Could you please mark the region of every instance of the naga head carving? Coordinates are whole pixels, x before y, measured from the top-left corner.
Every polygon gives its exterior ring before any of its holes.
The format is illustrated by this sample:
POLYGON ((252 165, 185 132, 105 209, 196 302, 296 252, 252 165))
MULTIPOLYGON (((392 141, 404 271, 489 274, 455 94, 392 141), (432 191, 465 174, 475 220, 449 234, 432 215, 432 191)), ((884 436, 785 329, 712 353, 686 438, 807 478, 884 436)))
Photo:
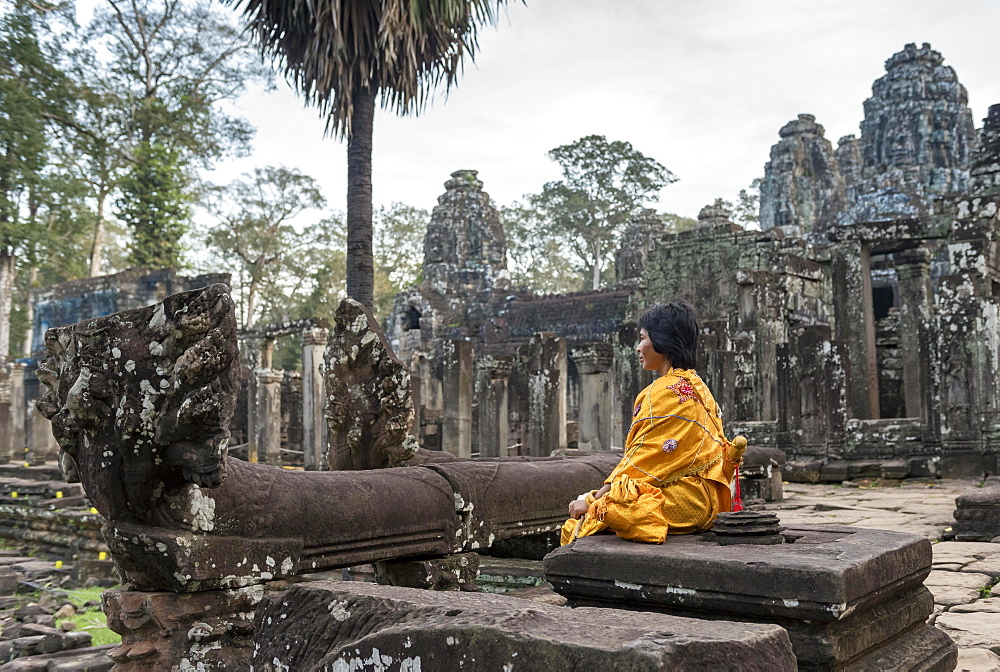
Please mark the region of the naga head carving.
POLYGON ((210 488, 221 484, 229 436, 228 426, 234 412, 237 392, 238 350, 233 305, 227 286, 219 284, 169 297, 161 303, 48 330, 45 340, 48 355, 36 373, 47 389, 37 403, 39 411, 53 422, 53 432, 61 447, 60 462, 67 480, 81 480, 89 496, 104 515, 140 519, 166 492, 189 483, 210 488))

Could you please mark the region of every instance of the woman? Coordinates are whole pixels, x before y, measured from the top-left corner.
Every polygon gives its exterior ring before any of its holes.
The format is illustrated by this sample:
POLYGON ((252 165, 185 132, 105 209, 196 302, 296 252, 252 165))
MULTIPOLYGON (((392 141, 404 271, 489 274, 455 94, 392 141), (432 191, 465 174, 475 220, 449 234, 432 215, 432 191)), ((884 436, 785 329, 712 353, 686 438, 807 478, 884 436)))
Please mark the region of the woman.
POLYGON ((656 371, 660 376, 637 396, 624 456, 600 489, 583 495, 569 504, 570 519, 563 525, 561 543, 565 545, 578 538, 609 530, 626 539, 661 544, 668 534, 684 534, 708 529, 717 513, 732 510, 730 485, 747 441, 739 436, 732 445, 723 434, 720 411, 710 391, 694 370, 699 328, 694 308, 684 301, 653 305, 639 317, 640 341, 636 348, 642 369, 656 371))

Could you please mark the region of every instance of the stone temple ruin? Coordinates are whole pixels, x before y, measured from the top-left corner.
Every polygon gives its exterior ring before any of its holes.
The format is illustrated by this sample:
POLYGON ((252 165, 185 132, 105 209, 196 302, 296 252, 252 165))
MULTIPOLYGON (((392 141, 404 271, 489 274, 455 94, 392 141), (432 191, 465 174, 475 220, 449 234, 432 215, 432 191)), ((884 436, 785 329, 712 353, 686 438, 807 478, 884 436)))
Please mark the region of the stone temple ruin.
MULTIPOLYGON (((117 669, 421 669, 482 668, 499 660, 512 669, 683 669, 687 663, 723 669, 735 658, 744 669, 954 669, 955 643, 925 622, 935 605, 923 583, 931 570, 931 545, 919 535, 849 527, 781 525, 770 512, 731 513, 715 530, 650 546, 595 536, 547 554, 545 576, 573 610, 494 595, 413 590, 472 591, 478 564, 491 553, 541 558, 565 516, 566 501, 599 484, 617 461, 635 394, 652 379, 635 365, 636 313, 656 299, 683 297, 701 309, 703 332, 699 368, 725 411, 728 433, 750 436, 743 483, 750 499, 780 499, 782 479, 838 481, 854 477, 973 476, 1000 472, 998 303, 1000 299, 1000 105, 976 131, 958 78, 931 47, 910 45, 892 57, 866 104, 860 139, 844 138, 834 150, 811 114, 786 124, 765 168, 760 231, 744 231, 719 207, 704 208, 696 230, 671 235, 653 212, 632 221, 618 253, 616 286, 599 292, 540 297, 510 285, 500 219, 474 170, 453 173, 427 231, 423 285, 398 296, 384 333, 364 308, 347 300, 334 316, 237 332, 233 304, 220 276, 190 279, 138 272, 105 282, 114 304, 86 307, 104 289, 86 283, 57 288, 50 308, 36 309, 37 362, 16 364, 2 375, 0 421, 25 428, 7 456, 29 444, 28 462, 57 457, 66 481, 78 481, 103 520, 103 539, 126 586, 103 597, 109 623, 124 639, 110 654, 117 669), (370 562, 381 586, 345 581, 294 581, 299 577, 370 562), (273 369, 274 343, 291 336, 302 349, 302 373, 273 369), (28 389, 35 378, 45 385, 36 421, 12 412, 42 392, 28 389), (234 442, 248 460, 228 456, 234 442), (44 322, 55 309, 73 311, 44 322)), ((1000 520, 996 489, 959 498, 955 535, 987 541, 1000 520)))
POLYGON ((953 670, 958 648, 945 633, 924 623, 932 606, 922 582, 930 570, 930 543, 918 535, 831 527, 782 529, 772 513, 730 513, 717 530, 659 546, 624 543, 614 560, 602 556, 614 536, 585 540, 547 555, 546 576, 578 609, 539 605, 499 595, 437 596, 413 588, 473 591, 479 557, 504 540, 536 538, 559 529, 573 495, 598 487, 620 456, 606 450, 565 458, 435 459, 416 450, 406 432, 413 411, 403 369, 367 309, 347 299, 336 314, 336 336, 325 351, 328 374, 342 373, 364 399, 353 399, 351 390, 336 391, 328 398, 329 467, 348 461, 349 470, 295 471, 228 458, 229 426, 237 405, 239 360, 234 307, 225 284, 170 296, 160 303, 48 330, 38 376, 47 389, 37 404, 60 444, 59 463, 67 481, 79 482, 105 521, 102 532, 125 585, 102 596, 109 625, 123 636, 121 645, 108 652, 117 670, 218 669, 414 669, 488 668, 500 659, 517 668, 567 670, 595 664, 621 669, 673 669, 711 660, 718 667, 735 652, 749 660, 748 669, 861 669, 894 661, 909 669, 953 670), (318 580, 291 589, 274 582, 362 562, 375 563, 379 588, 318 580), (608 566, 619 576, 588 610, 608 566), (775 582, 765 569, 775 564, 796 581, 775 582), (618 611, 621 607, 662 612, 641 617, 618 611), (597 637, 588 629, 597 621, 605 625, 597 637), (759 556, 760 571, 743 560, 759 556))
POLYGON ((782 128, 767 165, 761 191, 761 231, 744 230, 731 222, 725 208, 705 207, 695 230, 671 235, 654 213, 636 219, 625 232, 617 258, 617 285, 604 291, 540 297, 513 288, 505 275, 504 241, 497 214, 474 171, 455 172, 435 208, 425 241, 424 284, 397 297, 387 330, 394 348, 419 383, 421 445, 444 447, 458 455, 544 454, 573 440, 579 448, 607 449, 622 445, 632 398, 650 379, 634 364, 635 315, 651 301, 686 298, 701 311, 703 337, 698 368, 725 411, 729 432, 747 434, 752 444, 785 452, 785 479, 838 482, 847 478, 924 476, 979 477, 1000 472, 1000 338, 1000 214, 1000 106, 993 106, 980 132, 975 129, 964 88, 937 51, 912 44, 890 58, 865 105, 860 139, 848 135, 834 149, 814 117, 805 113, 782 128))

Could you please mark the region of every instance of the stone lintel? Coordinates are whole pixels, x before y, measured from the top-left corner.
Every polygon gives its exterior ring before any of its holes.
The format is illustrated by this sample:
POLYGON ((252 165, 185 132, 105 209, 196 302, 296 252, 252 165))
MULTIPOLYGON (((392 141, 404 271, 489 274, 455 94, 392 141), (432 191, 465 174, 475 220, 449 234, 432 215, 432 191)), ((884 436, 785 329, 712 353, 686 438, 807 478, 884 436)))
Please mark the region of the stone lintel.
POLYGON ((580 374, 602 373, 610 370, 613 364, 614 355, 613 347, 610 343, 596 342, 572 347, 572 357, 580 374))
POLYGON ((329 329, 321 327, 312 327, 301 331, 302 346, 326 346, 329 335, 329 329))
POLYGON ((476 360, 476 365, 486 370, 490 379, 505 379, 510 377, 513 363, 513 356, 491 355, 486 355, 476 360))
POLYGON ((264 385, 279 384, 284 380, 284 371, 279 369, 262 368, 255 371, 258 384, 264 385))

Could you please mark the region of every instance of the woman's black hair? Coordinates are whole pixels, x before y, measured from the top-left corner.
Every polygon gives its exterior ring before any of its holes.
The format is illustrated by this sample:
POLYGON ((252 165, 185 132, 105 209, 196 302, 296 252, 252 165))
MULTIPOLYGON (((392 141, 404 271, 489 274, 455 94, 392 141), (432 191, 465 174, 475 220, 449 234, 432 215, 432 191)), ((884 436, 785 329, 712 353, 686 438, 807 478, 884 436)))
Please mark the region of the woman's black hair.
POLYGON ((699 329, 696 311, 689 303, 682 301, 665 303, 656 303, 638 317, 638 326, 646 331, 655 350, 669 358, 671 364, 674 368, 685 369, 694 369, 696 365, 697 343, 699 329))

